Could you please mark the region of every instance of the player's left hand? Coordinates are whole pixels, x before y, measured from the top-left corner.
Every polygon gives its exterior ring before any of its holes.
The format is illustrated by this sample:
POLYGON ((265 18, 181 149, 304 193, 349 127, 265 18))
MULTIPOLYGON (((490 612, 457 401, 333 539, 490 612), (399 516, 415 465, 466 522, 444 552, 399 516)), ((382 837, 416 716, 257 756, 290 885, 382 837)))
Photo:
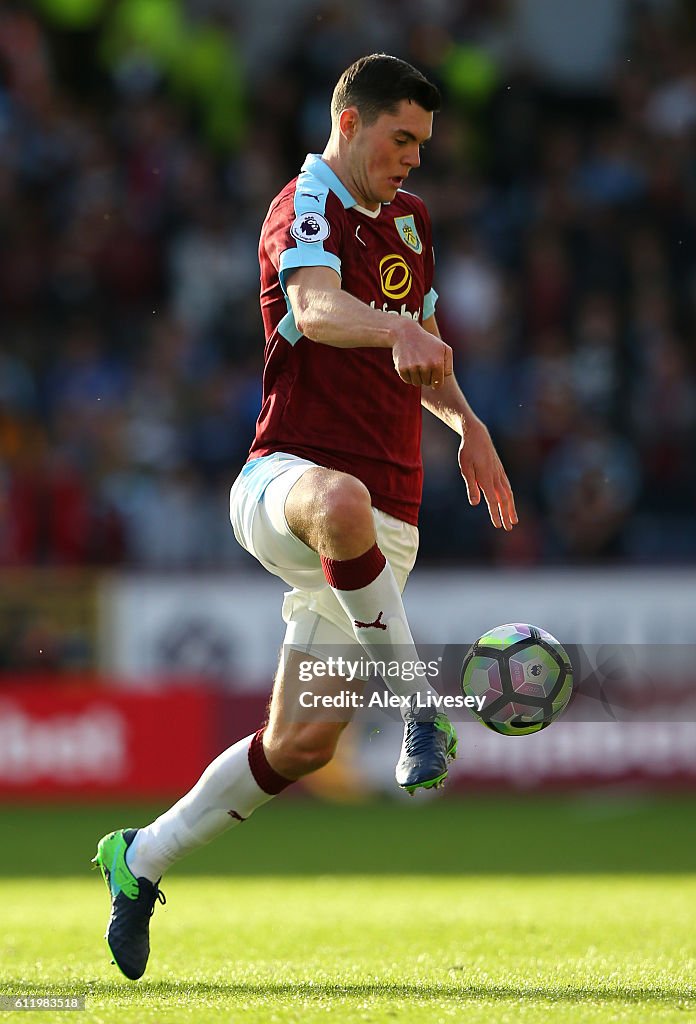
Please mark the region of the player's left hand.
POLYGON ((494 527, 510 531, 518 521, 512 489, 485 424, 475 417, 469 417, 459 451, 459 463, 461 472, 466 484, 469 503, 474 506, 479 504, 482 492, 488 507, 490 517, 494 527))

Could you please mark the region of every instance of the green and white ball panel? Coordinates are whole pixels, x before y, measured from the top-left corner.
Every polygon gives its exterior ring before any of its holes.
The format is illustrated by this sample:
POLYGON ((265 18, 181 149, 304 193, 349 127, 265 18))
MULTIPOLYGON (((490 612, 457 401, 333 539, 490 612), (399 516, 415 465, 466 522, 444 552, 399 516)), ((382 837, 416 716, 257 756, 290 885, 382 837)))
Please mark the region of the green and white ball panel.
POLYGON ((470 661, 466 675, 466 679, 464 683, 466 696, 486 697, 486 703, 503 696, 503 685, 501 677, 501 666, 499 660, 487 656, 475 655, 470 661))
POLYGON ((523 641, 533 639, 532 627, 526 624, 511 623, 499 626, 486 632, 477 642, 477 646, 503 650, 523 641))

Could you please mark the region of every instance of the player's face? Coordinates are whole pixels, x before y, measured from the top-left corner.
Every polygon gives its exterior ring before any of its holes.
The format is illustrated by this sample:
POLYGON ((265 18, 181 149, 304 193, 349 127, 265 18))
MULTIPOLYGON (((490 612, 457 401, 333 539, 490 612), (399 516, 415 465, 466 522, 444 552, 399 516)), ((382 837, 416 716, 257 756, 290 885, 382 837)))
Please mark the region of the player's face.
POLYGON ((359 122, 349 150, 350 172, 353 193, 360 204, 369 209, 376 209, 380 203, 391 202, 413 168, 419 166, 421 146, 431 137, 433 116, 415 103, 403 99, 395 113, 384 113, 369 126, 359 122))

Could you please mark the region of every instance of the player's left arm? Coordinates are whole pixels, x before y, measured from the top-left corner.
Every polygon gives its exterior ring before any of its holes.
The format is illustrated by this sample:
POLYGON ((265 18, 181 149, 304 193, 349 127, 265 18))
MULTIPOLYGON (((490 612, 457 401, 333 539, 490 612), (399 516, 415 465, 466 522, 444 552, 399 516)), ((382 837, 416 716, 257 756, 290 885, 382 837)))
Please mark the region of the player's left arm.
MULTIPOLYGON (((471 505, 478 505, 483 492, 493 526, 509 531, 518 521, 512 489, 486 425, 473 413, 453 374, 445 378, 444 382, 437 390, 423 386, 421 390, 421 404, 462 437, 458 454, 460 470, 466 484, 468 498, 471 505)), ((435 315, 423 321, 423 328, 436 336, 440 337, 435 315)))

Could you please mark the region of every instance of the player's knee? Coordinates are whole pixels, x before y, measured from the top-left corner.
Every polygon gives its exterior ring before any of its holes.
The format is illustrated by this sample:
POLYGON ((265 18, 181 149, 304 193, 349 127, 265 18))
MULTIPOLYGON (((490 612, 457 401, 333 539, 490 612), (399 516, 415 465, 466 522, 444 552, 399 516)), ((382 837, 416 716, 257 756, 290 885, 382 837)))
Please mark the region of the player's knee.
POLYGON ((349 475, 343 475, 329 485, 322 496, 321 509, 324 530, 328 534, 338 535, 345 540, 353 536, 358 546, 364 537, 367 543, 374 530, 370 493, 361 481, 349 475))

